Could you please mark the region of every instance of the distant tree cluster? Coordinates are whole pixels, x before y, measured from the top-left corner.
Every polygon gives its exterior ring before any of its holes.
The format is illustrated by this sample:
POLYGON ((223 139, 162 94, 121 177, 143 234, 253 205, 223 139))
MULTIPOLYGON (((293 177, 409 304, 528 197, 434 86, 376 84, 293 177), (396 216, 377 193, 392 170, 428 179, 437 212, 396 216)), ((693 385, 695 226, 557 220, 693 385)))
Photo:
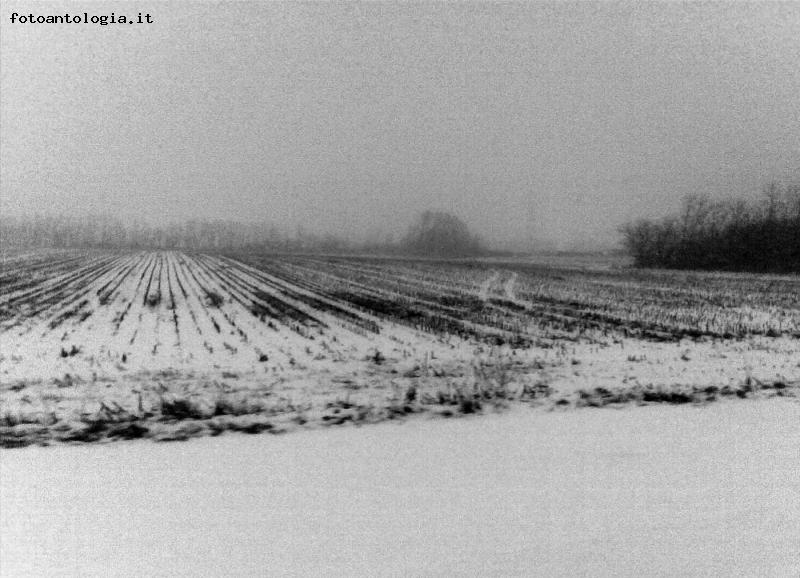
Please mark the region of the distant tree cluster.
POLYGON ((645 267, 767 272, 800 272, 800 184, 781 186, 774 183, 766 187, 762 198, 756 202, 741 200, 713 201, 705 196, 691 196, 685 199, 680 213, 660 220, 642 220, 622 227, 625 248, 634 258, 636 266, 645 267))
POLYGON ((465 257, 482 255, 485 251, 479 239, 470 232, 466 224, 458 218, 446 212, 430 211, 424 211, 412 226, 401 244, 401 251, 413 255, 444 257, 465 257))

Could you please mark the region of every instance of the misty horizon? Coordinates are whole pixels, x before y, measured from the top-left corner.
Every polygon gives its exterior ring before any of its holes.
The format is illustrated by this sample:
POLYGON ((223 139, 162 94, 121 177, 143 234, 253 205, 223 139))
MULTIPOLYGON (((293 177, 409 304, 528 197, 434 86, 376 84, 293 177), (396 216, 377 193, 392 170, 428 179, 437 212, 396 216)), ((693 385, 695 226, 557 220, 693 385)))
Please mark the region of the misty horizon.
POLYGON ((800 570, 800 451, 800 0, 447 0, 443 1, 243 0, 1 0, 0 9, 0 562, 1 576, 376 576, 512 576, 775 575, 800 570))
MULTIPOLYGON (((139 217, 123 220, 118 216, 110 213, 91 213, 72 216, 51 212, 0 216, 0 232, 7 246, 26 246, 25 242, 10 238, 16 226, 31 226, 57 223, 69 230, 77 230, 87 224, 106 226, 119 225, 123 233, 128 234, 141 230, 157 231, 165 236, 188 227, 221 226, 227 229, 240 229, 249 234, 259 230, 263 238, 280 238, 283 242, 310 243, 309 248, 316 250, 319 244, 331 244, 344 250, 373 251, 393 248, 399 250, 423 213, 430 212, 452 213, 427 209, 421 211, 396 234, 375 229, 366 229, 348 233, 332 231, 320 232, 301 223, 290 227, 273 222, 243 219, 205 218, 163 221, 139 217)), ((525 241, 500 242, 489 240, 478 234, 474 234, 484 251, 519 253, 575 252, 600 253, 622 250, 622 234, 618 231, 614 239, 607 241, 603 240, 574 238, 566 239, 549 239, 532 236, 525 241)), ((39 239, 43 246, 50 246, 45 239, 39 239)), ((81 247, 81 242, 69 246, 81 247)), ((110 245, 126 246, 115 242, 110 245)), ((465 222, 471 233, 473 228, 465 222)), ((460 216, 452 215, 463 221, 460 216)), ((153 248, 161 246, 156 243, 153 248)))
MULTIPOLYGON (((335 236, 354 241, 403 237, 417 214, 433 209, 457 215, 492 248, 617 247, 620 225, 641 218, 657 218, 677 210, 683 196, 699 193, 716 197, 756 197, 767 182, 800 179, 800 141, 797 96, 800 92, 800 5, 786 3, 732 4, 293 4, 154 4, 142 8, 153 15, 153 24, 128 28, 10 24, 10 12, 31 12, 28 3, 7 3, 2 18, 2 120, 0 186, 3 215, 102 214, 159 225, 199 219, 273 224, 283 231, 335 236)), ((76 12, 78 3, 36 5, 38 13, 76 12)))

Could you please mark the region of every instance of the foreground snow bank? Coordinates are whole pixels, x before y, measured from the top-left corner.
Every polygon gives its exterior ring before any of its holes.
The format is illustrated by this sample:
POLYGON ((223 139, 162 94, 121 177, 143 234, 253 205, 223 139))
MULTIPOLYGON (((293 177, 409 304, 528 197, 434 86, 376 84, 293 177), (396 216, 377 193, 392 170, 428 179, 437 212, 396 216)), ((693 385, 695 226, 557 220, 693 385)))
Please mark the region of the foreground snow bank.
POLYGON ((434 420, 272 436, 203 438, 179 445, 128 443, 99 446, 40 448, 3 452, 0 479, 0 570, 3 576, 54 575, 462 575, 619 576, 688 575, 797 576, 800 572, 800 404, 794 400, 775 399, 704 406, 663 406, 542 413, 519 408, 509 413, 454 421, 434 420))

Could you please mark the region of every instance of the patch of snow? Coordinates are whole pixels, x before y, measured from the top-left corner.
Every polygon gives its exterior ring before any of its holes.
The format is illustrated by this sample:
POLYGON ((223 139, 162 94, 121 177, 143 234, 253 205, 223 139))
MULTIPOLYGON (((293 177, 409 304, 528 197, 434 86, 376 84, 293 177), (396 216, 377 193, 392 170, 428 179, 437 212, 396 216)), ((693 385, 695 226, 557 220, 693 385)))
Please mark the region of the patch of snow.
POLYGON ((523 410, 475 419, 425 421, 274 436, 204 438, 178 445, 121 442, 108 446, 35 448, 2 452, 0 489, 0 574, 6 576, 81 575, 194 576, 198 575, 495 576, 798 576, 800 572, 800 403, 778 399, 693 407, 654 407, 542 413, 523 410))

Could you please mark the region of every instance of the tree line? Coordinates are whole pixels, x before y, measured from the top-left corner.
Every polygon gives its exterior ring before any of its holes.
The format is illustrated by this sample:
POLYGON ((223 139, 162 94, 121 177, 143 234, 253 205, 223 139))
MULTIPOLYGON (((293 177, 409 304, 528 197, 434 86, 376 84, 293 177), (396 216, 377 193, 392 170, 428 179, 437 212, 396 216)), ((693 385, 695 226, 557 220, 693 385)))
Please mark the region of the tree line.
POLYGON ((742 199, 724 200, 713 200, 703 195, 693 195, 685 198, 679 213, 657 220, 641 220, 625 225, 622 229, 624 247, 633 257, 636 266, 643 267, 764 272, 800 272, 800 184, 783 185, 772 183, 765 187, 763 196, 754 202, 742 199))
POLYGON ((196 251, 261 251, 295 253, 307 252, 330 253, 364 253, 405 254, 442 257, 461 257, 481 255, 486 251, 478 238, 470 233, 466 225, 459 218, 444 212, 426 211, 420 214, 403 239, 399 243, 377 242, 358 243, 331 234, 321 235, 298 230, 292 235, 270 224, 248 223, 222 220, 204 221, 195 220, 167 225, 152 225, 137 221, 127 222, 113 216, 60 216, 46 215, 19 217, 0 217, 0 244, 5 248, 86 248, 109 249, 172 249, 196 251))
POLYGON ((348 242, 332 235, 320 235, 305 233, 301 230, 292 235, 269 224, 247 223, 224 220, 194 220, 166 225, 153 225, 138 221, 127 222, 117 217, 92 215, 83 217, 40 215, 20 217, 0 217, 0 238, 4 247, 33 248, 156 249, 207 250, 231 250, 264 249, 291 252, 310 250, 344 250, 350 247, 348 242))

